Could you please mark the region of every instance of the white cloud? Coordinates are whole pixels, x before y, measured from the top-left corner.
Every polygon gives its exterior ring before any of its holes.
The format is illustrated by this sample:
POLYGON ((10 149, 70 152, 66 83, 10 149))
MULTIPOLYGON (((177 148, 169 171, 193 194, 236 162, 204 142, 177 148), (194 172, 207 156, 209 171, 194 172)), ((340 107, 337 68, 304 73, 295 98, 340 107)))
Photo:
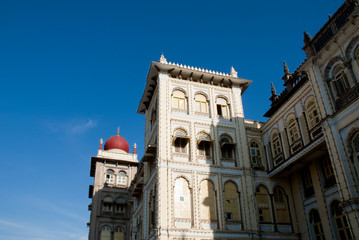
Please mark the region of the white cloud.
POLYGON ((11 221, 3 219, 0 219, 0 228, 2 233, 0 235, 0 239, 13 240, 21 240, 25 239, 34 240, 59 240, 68 239, 79 240, 83 240, 87 239, 87 233, 80 230, 76 231, 59 231, 59 229, 50 229, 44 225, 38 226, 40 225, 34 225, 28 222, 19 222, 11 221))
POLYGON ((72 134, 81 134, 97 126, 97 122, 91 119, 86 120, 80 119, 69 119, 64 121, 58 120, 46 120, 42 121, 41 126, 51 133, 60 133, 62 132, 72 134))
POLYGON ((70 130, 72 133, 83 133, 92 128, 96 126, 96 123, 90 119, 87 123, 83 124, 81 124, 73 126, 72 127, 70 130))

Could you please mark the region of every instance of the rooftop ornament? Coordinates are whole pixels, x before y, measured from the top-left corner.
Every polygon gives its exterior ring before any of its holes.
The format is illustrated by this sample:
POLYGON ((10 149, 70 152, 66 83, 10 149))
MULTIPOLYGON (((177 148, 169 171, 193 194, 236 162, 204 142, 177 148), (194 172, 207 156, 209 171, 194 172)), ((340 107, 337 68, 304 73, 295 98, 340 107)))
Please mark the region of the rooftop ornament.
POLYGON ((235 70, 233 66, 231 68, 230 76, 233 77, 239 78, 238 77, 238 72, 236 71, 235 70))

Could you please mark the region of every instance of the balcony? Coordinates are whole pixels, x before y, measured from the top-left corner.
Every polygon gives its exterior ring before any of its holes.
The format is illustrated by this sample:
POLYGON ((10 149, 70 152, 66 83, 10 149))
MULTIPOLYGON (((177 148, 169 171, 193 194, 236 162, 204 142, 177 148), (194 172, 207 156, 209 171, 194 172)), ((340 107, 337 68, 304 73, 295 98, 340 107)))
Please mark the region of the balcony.
POLYGON ((352 87, 352 88, 346 91, 344 95, 340 96, 335 102, 336 110, 338 111, 342 109, 346 106, 350 104, 352 102, 359 97, 359 88, 357 87, 352 87))

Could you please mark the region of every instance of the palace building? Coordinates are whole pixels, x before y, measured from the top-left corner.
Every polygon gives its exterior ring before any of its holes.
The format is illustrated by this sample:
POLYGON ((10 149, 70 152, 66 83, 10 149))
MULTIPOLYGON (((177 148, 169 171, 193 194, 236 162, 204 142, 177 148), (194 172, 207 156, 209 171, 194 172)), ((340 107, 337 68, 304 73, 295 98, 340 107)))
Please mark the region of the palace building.
POLYGON ((304 32, 304 50, 307 58, 295 71, 290 72, 285 62, 282 80, 285 87, 284 91, 277 94, 272 84, 269 110, 263 115, 268 118, 266 123, 244 119, 242 96, 252 81, 240 78, 234 68, 227 74, 170 62, 162 55, 158 62, 152 62, 147 77, 145 89, 137 111, 145 116, 145 147, 143 157, 138 161, 135 144, 131 154, 127 141, 118 134, 108 139, 102 147, 102 140, 96 157, 92 157, 90 176, 94 178, 94 184, 90 186, 89 197, 93 200, 89 207, 91 212, 89 240, 158 239, 172 240, 249 239, 316 239, 320 240, 355 239, 359 237, 359 8, 357 0, 347 0, 335 13, 313 38, 304 32))

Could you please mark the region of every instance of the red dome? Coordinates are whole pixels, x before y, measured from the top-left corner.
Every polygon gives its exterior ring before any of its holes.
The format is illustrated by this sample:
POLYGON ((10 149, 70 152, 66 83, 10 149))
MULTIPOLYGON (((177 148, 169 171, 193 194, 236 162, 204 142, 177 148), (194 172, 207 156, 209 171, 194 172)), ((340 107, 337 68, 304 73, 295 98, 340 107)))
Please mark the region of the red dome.
POLYGON ((105 142, 104 149, 104 150, 117 149, 123 150, 124 151, 128 153, 129 151, 129 146, 127 141, 122 137, 118 135, 116 135, 111 137, 105 142))

